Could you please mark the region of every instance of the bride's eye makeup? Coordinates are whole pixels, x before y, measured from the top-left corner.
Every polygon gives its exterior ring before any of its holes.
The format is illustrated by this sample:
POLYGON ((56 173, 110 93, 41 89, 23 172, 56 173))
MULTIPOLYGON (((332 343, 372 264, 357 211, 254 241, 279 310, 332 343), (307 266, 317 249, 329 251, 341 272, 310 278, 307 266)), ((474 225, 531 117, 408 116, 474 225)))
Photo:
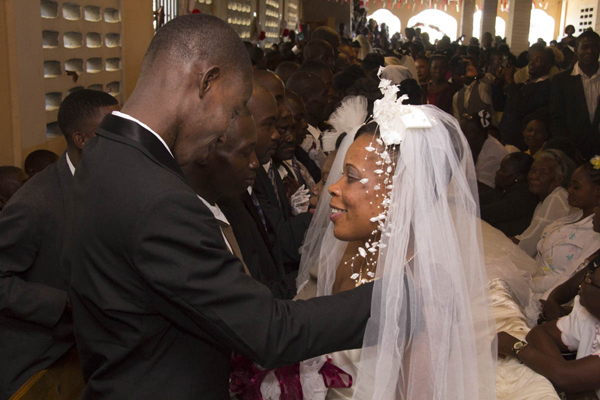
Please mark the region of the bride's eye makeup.
POLYGON ((347 179, 349 183, 356 181, 359 181, 361 178, 358 169, 357 169, 352 165, 347 163, 346 167, 346 171, 347 179))

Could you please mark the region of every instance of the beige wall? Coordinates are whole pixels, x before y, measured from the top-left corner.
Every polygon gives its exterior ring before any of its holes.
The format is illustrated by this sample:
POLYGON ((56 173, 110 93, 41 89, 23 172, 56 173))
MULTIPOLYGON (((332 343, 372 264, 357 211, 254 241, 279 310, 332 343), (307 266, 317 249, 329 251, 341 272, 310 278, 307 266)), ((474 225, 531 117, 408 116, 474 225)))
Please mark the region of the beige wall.
POLYGON ((122 24, 122 43, 123 65, 123 77, 124 91, 122 88, 123 98, 124 103, 135 87, 139 73, 143 57, 154 34, 152 3, 150 0, 121 0, 122 24))
POLYGON ((8 21, 13 19, 12 14, 14 11, 11 3, 7 0, 3 0, 0 9, 0 87, 4 89, 0 91, 0 165, 20 164, 20 153, 18 159, 15 159, 15 146, 20 147, 20 142, 16 143, 13 137, 14 124, 13 117, 11 78, 11 73, 15 69, 10 66, 10 54, 14 49, 14 44, 8 38, 14 39, 15 35, 9 31, 14 30, 14 24, 9 24, 8 21))
MULTIPOLYGON (((40 52, 42 44, 41 30, 53 21, 40 21, 40 0, 2 0, 0 11, 0 88, 0 165, 22 166, 22 162, 31 151, 38 149, 47 149, 59 154, 67 148, 63 137, 47 137, 46 132, 46 120, 55 116, 56 111, 45 111, 43 94, 40 96, 40 87, 47 91, 60 80, 69 79, 65 76, 46 82, 43 76, 43 63, 46 53, 40 52)), ((152 2, 148 0, 118 0, 121 10, 122 76, 114 80, 121 80, 121 95, 117 97, 124 102, 134 89, 144 54, 153 36, 152 16, 152 2)), ((87 0, 75 0, 82 6, 95 3, 87 0)), ((85 85, 86 80, 82 77, 80 84, 85 85)))

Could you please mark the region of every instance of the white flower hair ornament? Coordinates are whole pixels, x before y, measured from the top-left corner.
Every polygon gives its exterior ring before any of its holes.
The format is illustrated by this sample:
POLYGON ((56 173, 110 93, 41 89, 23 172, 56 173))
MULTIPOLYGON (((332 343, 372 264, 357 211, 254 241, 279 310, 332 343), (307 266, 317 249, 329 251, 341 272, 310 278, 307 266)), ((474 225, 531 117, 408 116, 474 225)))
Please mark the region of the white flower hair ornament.
MULTIPOLYGON (((399 88, 395 85, 393 85, 391 80, 381 78, 379 86, 384 98, 375 101, 373 112, 373 120, 379 125, 380 137, 383 142, 386 146, 398 145, 404 140, 406 129, 417 128, 428 128, 433 127, 431 123, 423 112, 416 106, 402 104, 409 96, 403 95, 399 99, 397 95, 399 88)), ((384 68, 380 67, 378 74, 380 78, 384 68)))
POLYGON ((330 117, 328 122, 333 128, 333 130, 323 132, 322 138, 323 150, 329 152, 335 150, 335 145, 338 138, 344 132, 352 138, 358 130, 364 123, 367 116, 367 99, 363 96, 347 96, 336 110, 330 117))

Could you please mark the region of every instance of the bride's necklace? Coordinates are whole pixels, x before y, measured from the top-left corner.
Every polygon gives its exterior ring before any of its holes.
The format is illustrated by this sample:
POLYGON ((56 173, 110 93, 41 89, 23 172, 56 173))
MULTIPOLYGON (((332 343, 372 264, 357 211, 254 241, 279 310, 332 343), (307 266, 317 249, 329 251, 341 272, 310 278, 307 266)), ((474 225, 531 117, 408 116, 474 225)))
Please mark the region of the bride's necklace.
MULTIPOLYGON (((374 270, 376 266, 377 261, 371 257, 368 263, 366 257, 361 264, 358 272, 354 271, 354 256, 350 265, 352 275, 349 277, 355 281, 355 288, 363 284, 376 280, 374 270), (363 274, 363 268, 366 262, 367 267, 363 274)), ((406 267, 410 262, 414 260, 418 252, 415 252, 410 258, 405 261, 403 267, 406 267)), ((349 263, 346 260, 345 264, 349 263)))

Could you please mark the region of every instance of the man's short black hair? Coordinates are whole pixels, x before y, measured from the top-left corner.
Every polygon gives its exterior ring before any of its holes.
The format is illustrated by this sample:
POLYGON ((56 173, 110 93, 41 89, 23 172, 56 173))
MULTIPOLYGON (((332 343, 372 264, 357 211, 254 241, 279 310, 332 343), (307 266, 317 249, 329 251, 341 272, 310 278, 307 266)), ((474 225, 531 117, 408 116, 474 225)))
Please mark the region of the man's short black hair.
POLYGON ((579 35, 576 40, 576 45, 580 45, 579 44, 582 40, 586 38, 591 38, 600 41, 600 35, 599 35, 595 32, 592 30, 586 30, 579 35))
POLYGON ((363 70, 366 72, 370 71, 374 69, 378 69, 380 67, 384 67, 385 65, 385 59, 383 55, 376 53, 370 53, 365 56, 365 57, 362 64, 363 70))
POLYGON ((250 67, 248 51, 236 32, 224 21, 214 16, 203 14, 192 14, 175 18, 160 28, 152 39, 143 61, 140 76, 144 76, 152 66, 159 56, 176 64, 193 62, 197 60, 209 59, 222 67, 231 65, 240 66, 246 65, 250 67))
POLYGON ((86 120, 98 117, 99 108, 117 105, 118 101, 112 96, 105 92, 87 89, 80 89, 69 94, 63 101, 58 112, 58 125, 66 139, 68 144, 72 144, 72 134, 81 130, 86 120))
POLYGON ((528 54, 530 58, 533 52, 544 52, 546 55, 548 62, 552 65, 554 64, 555 58, 554 52, 551 48, 547 47, 543 44, 539 43, 535 43, 529 48, 529 52, 528 54))
POLYGON ((36 173, 41 171, 58 160, 59 156, 53 152, 45 149, 41 149, 31 152, 26 158, 24 164, 24 170, 30 177, 36 173))
POLYGON ((313 31, 310 37, 311 40, 315 39, 319 39, 323 40, 327 42, 331 45, 335 52, 340 43, 340 37, 338 33, 333 29, 325 26, 321 26, 313 31))
POLYGON ((302 64, 300 66, 299 70, 308 72, 310 74, 318 75, 323 72, 326 71, 332 72, 331 71, 323 62, 317 61, 312 60, 310 61, 306 61, 302 64))

